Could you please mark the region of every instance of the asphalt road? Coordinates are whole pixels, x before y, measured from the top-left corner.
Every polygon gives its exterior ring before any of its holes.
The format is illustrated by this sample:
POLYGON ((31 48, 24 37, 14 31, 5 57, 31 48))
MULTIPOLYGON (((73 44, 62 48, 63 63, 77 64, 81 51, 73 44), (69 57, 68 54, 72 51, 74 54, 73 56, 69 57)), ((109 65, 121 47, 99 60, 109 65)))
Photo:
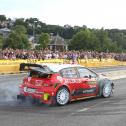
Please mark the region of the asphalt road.
MULTIPOLYGON (((42 104, 36 105, 32 105, 32 104, 28 102, 23 104, 17 101, 15 96, 18 92, 18 84, 21 83, 21 79, 22 79, 24 75, 8 75, 4 76, 0 76, 0 126, 126 126, 126 79, 115 80, 115 87, 114 96, 109 98, 96 98, 73 102, 63 107, 53 106, 50 107, 42 104)), ((109 69, 104 70, 100 69, 100 72, 104 72, 109 69)), ((110 68, 113 70, 116 68, 110 68)), ((117 69, 122 69, 122 67, 117 69)), ((99 71, 97 68, 97 72, 99 71)))
POLYGON ((99 73, 101 72, 114 71, 126 70, 126 66, 119 66, 115 67, 110 67, 98 68, 90 68, 93 70, 99 73))

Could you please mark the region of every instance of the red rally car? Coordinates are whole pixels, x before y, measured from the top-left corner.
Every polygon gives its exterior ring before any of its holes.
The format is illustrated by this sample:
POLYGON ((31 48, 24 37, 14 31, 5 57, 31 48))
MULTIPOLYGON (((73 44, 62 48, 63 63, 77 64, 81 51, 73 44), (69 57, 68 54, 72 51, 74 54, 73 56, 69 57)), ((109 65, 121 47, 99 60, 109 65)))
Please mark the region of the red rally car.
POLYGON ((35 100, 40 100, 38 101, 44 103, 49 104, 53 104, 64 105, 71 101, 88 98, 100 96, 106 98, 106 97, 110 97, 113 91, 113 87, 114 85, 112 81, 105 77, 96 73, 93 71, 85 67, 79 65, 67 64, 28 64, 22 63, 20 66, 20 70, 26 70, 26 68, 29 72, 28 76, 24 78, 22 83, 19 87, 20 91, 17 97, 19 99, 25 99, 26 97, 30 97, 35 100))

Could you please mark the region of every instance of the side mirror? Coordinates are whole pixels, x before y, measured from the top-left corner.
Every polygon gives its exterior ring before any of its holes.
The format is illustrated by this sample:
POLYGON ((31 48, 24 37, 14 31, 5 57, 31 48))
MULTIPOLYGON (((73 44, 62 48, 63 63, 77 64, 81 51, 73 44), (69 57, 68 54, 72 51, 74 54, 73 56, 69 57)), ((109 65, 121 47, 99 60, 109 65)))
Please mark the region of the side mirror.
POLYGON ((89 75, 89 79, 93 78, 91 77, 93 76, 89 75))

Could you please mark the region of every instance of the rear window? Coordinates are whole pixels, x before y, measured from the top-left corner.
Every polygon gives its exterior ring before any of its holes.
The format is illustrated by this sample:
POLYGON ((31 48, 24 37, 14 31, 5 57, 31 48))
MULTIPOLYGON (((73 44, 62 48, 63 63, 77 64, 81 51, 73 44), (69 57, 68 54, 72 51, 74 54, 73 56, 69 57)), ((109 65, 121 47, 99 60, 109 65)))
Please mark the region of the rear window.
POLYGON ((45 73, 43 73, 39 71, 31 70, 29 74, 29 77, 36 78, 50 78, 51 76, 51 74, 45 73))

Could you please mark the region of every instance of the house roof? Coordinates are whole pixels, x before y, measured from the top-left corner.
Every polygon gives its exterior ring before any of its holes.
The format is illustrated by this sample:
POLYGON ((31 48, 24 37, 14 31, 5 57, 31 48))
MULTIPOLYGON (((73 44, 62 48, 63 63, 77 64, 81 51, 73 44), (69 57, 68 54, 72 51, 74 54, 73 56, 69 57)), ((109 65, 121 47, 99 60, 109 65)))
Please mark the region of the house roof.
POLYGON ((66 43, 64 39, 57 34, 56 36, 52 36, 51 40, 50 45, 66 45, 66 43))
POLYGON ((7 28, 4 28, 0 29, 1 32, 10 32, 11 30, 7 28))

